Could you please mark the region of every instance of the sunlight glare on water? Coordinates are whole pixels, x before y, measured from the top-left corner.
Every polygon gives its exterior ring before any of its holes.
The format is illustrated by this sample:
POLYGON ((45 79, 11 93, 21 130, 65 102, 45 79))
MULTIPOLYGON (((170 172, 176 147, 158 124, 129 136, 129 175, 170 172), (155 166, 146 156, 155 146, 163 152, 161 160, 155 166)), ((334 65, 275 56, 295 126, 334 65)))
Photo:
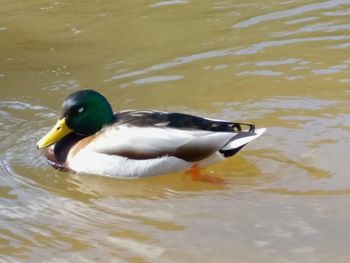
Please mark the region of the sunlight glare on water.
POLYGON ((349 262, 348 245, 350 241, 349 208, 350 180, 348 174, 348 158, 350 123, 350 54, 350 2, 346 0, 313 1, 286 0, 274 1, 202 1, 178 0, 74 2, 70 1, 7 1, 2 2, 0 28, 0 260, 6 262, 290 262, 349 262), (64 96, 83 88, 94 88, 108 97, 115 111, 125 109, 150 109, 184 112, 215 118, 254 123, 259 127, 267 127, 267 132, 234 157, 222 163, 206 168, 205 172, 226 179, 226 186, 194 182, 184 174, 174 174, 136 180, 126 180, 61 172, 51 169, 35 146, 36 142, 56 122, 64 96))

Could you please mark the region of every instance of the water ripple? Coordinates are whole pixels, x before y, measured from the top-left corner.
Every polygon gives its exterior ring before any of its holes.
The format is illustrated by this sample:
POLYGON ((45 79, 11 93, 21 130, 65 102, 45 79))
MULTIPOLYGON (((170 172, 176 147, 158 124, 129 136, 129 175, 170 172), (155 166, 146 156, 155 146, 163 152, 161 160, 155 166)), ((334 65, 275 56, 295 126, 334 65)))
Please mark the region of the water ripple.
POLYGON ((288 36, 293 35, 301 33, 315 32, 319 31, 328 32, 335 32, 341 30, 350 30, 350 24, 344 24, 324 23, 318 23, 316 24, 315 24, 303 27, 294 31, 280 32, 271 33, 273 34, 271 35, 277 37, 288 36))
POLYGON ((350 35, 340 35, 338 36, 330 36, 312 37, 300 38, 288 39, 273 41, 267 41, 259 43, 254 44, 250 47, 238 50, 239 51, 232 52, 233 54, 238 55, 243 55, 254 54, 264 50, 267 48, 282 46, 285 46, 293 44, 302 43, 312 42, 333 41, 337 41, 346 40, 350 39, 350 35))
POLYGON ((266 76, 279 76, 283 74, 282 72, 269 70, 255 70, 251 71, 242 71, 236 74, 237 76, 248 75, 266 76))
POLYGON ((347 69, 348 67, 348 65, 346 64, 341 64, 339 65, 335 65, 325 69, 315 69, 311 71, 317 75, 332 74, 333 74, 341 72, 347 69))
POLYGON ((255 65, 259 67, 268 66, 278 66, 283 65, 294 64, 302 61, 301 59, 295 58, 288 58, 283 60, 265 61, 260 61, 255 63, 255 65))
POLYGON ((45 110, 46 108, 42 106, 36 105, 32 105, 32 104, 20 101, 7 101, 1 100, 0 103, 0 108, 3 108, 15 110, 45 110))
POLYGON ((132 82, 137 85, 147 84, 163 82, 167 82, 171 81, 180 80, 184 78, 183 76, 177 75, 170 75, 166 76, 154 76, 141 79, 139 79, 132 82))
MULTIPOLYGON (((113 76, 106 80, 107 82, 121 79, 130 78, 158 71, 172 68, 177 66, 186 64, 202 60, 209 59, 231 56, 238 56, 255 54, 263 51, 268 48, 292 45, 294 44, 311 42, 334 41, 350 40, 350 35, 340 35, 338 36, 329 36, 311 37, 299 38, 287 39, 271 41, 266 41, 258 43, 252 44, 251 46, 244 48, 232 48, 220 50, 211 51, 195 54, 177 58, 171 61, 155 65, 141 69, 133 71, 120 73, 113 76)), ((291 58, 282 63, 290 64, 297 62, 291 58)), ((275 76, 281 75, 278 73, 271 73, 275 76)), ((152 77, 144 79, 148 80, 152 80, 152 77)), ((136 80, 136 82, 143 81, 141 80, 136 80)), ((180 78, 176 75, 176 79, 180 78)), ((157 76, 156 80, 160 79, 157 76)), ((264 73, 262 71, 262 76, 264 73)))
POLYGON ((346 10, 340 10, 332 12, 324 12, 323 14, 326 16, 349 16, 350 14, 350 10, 348 9, 346 10))
POLYGON ((144 69, 114 75, 114 76, 105 81, 109 81, 121 79, 133 77, 146 74, 152 72, 170 68, 181 65, 205 59, 212 58, 221 57, 226 56, 232 54, 230 49, 227 49, 223 50, 218 50, 205 52, 186 56, 177 58, 171 61, 151 66, 144 69))
POLYGON ((305 13, 314 11, 319 10, 324 10, 329 9, 340 6, 341 5, 349 5, 349 1, 347 0, 330 0, 332 1, 327 1, 322 3, 318 3, 310 4, 291 9, 273 12, 268 14, 266 14, 259 16, 254 16, 254 17, 235 24, 235 25, 232 26, 235 28, 246 28, 263 22, 285 18, 293 16, 297 16, 305 13))
POLYGON ((150 7, 157 8, 157 7, 170 6, 174 5, 185 4, 189 2, 188 0, 169 0, 167 1, 163 1, 150 5, 150 7))
POLYGON ((286 24, 290 25, 299 24, 311 21, 317 20, 319 18, 317 17, 306 17, 304 18, 303 18, 292 20, 286 22, 286 24))

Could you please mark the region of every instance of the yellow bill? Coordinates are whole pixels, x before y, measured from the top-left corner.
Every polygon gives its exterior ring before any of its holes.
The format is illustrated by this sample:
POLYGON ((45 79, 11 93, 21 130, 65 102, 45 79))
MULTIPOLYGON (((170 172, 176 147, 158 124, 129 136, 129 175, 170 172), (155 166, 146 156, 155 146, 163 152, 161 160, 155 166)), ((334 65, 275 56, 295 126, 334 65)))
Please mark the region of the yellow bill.
POLYGON ((63 119, 59 119, 54 127, 42 138, 38 141, 37 146, 38 149, 49 147, 51 145, 55 143, 61 139, 68 134, 72 132, 72 130, 68 127, 66 123, 65 118, 61 118, 63 119))

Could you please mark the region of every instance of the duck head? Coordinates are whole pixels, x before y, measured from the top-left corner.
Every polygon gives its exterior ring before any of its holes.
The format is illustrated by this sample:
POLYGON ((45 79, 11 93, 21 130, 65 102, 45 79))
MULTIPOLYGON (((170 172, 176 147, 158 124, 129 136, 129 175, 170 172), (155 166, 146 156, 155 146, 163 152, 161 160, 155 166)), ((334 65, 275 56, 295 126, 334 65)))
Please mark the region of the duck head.
POLYGON ((70 94, 64 101, 62 107, 62 112, 55 126, 42 138, 38 141, 37 146, 38 149, 49 147, 57 142, 70 133, 74 133, 79 135, 88 136, 94 134, 100 130, 106 125, 110 124, 115 119, 111 106, 105 97, 99 93, 93 90, 83 90, 70 94))

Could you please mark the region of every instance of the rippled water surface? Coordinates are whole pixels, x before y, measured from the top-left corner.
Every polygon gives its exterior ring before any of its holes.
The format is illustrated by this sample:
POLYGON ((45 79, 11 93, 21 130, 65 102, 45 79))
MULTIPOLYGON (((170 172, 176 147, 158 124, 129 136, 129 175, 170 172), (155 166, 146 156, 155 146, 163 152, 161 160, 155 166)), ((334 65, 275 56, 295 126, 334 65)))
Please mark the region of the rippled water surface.
POLYGON ((350 0, 315 1, 311 0, 217 1, 213 0, 85 1, 38 0, 18 1, 2 0, 0 15, 0 262, 308 262, 349 262, 350 224, 350 179, 349 175, 350 123, 350 0), (186 112, 214 118, 253 122, 258 126, 269 128, 265 135, 252 143, 236 156, 220 164, 207 168, 206 172, 224 178, 228 183, 223 186, 190 181, 183 173, 136 180, 124 180, 54 171, 35 148, 35 143, 53 124, 58 117, 63 97, 82 88, 94 88, 107 96, 115 110, 135 108, 186 112))

